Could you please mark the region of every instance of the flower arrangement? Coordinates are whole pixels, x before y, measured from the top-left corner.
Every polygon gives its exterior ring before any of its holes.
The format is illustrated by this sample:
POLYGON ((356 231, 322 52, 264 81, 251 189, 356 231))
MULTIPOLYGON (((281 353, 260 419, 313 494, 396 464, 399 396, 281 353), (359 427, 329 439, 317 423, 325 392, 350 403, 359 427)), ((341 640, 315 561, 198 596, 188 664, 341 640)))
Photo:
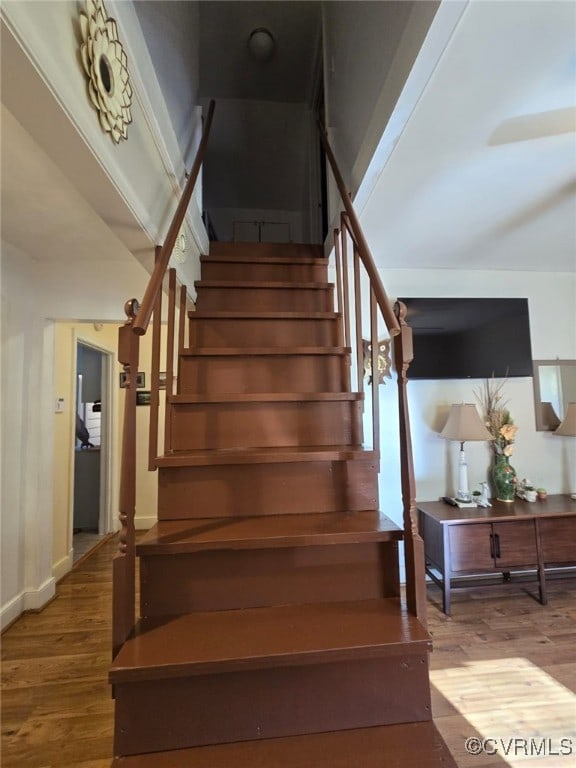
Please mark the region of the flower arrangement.
POLYGON ((518 429, 515 425, 509 411, 506 407, 506 403, 503 399, 503 389, 507 380, 498 382, 493 378, 485 381, 480 391, 475 393, 477 399, 481 407, 485 424, 492 437, 492 446, 495 454, 510 457, 513 453, 515 440, 518 429))

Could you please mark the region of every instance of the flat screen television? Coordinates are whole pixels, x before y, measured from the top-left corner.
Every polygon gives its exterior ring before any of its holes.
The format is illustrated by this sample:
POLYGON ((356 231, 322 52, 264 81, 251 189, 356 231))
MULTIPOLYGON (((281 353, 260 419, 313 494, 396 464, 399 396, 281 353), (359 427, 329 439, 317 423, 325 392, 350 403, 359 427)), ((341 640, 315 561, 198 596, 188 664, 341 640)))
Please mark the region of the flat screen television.
POLYGON ((408 370, 408 379, 453 379, 532 376, 532 360, 528 305, 528 299, 506 298, 399 298, 407 307, 406 321, 413 331, 414 359, 408 370))

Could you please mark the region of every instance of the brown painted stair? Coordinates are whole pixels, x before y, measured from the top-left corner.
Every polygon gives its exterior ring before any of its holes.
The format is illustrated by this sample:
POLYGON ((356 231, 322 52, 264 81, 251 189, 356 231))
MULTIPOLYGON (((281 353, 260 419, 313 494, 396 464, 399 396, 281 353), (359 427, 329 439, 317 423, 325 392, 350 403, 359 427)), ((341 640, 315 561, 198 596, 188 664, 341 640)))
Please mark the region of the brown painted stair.
POLYGON ((327 281, 327 265, 318 246, 250 244, 212 244, 210 256, 203 257, 196 312, 190 313, 190 347, 179 354, 178 393, 167 398, 167 450, 158 460, 158 523, 139 540, 141 620, 116 657, 110 673, 115 699, 115 766, 163 768, 244 766, 274 768, 368 766, 454 766, 431 721, 428 656, 432 646, 427 631, 404 607, 400 598, 398 548, 403 532, 378 509, 378 452, 362 449, 362 396, 349 390, 349 350, 342 345, 341 317, 333 309, 333 288, 327 281))

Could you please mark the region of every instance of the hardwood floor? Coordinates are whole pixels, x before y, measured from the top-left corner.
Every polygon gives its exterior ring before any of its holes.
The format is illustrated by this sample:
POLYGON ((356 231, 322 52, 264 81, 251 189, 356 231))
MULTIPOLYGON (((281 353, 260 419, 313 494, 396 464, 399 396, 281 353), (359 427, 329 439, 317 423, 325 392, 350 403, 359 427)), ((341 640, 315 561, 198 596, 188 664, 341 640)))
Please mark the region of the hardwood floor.
MULTIPOLYGON (((570 768, 576 753, 576 581, 549 581, 549 606, 541 606, 531 595, 533 584, 461 591, 454 594, 452 618, 442 615, 439 588, 429 586, 429 620, 435 648, 431 658, 434 718, 460 768, 501 768, 507 765, 522 768, 570 768), (464 741, 470 737, 488 738, 487 751, 480 755, 467 754, 464 741), (521 743, 509 744, 509 738, 538 739, 532 750, 540 749, 540 757, 527 758, 521 743), (544 755, 544 751, 560 752, 560 738, 572 739, 573 755, 544 755), (497 745, 498 753, 488 755, 497 745)), ((117 545, 115 539, 107 541, 60 582, 56 598, 42 612, 23 616, 2 635, 2 768, 109 768, 112 754, 112 703, 107 678, 110 655, 111 558, 117 545)))

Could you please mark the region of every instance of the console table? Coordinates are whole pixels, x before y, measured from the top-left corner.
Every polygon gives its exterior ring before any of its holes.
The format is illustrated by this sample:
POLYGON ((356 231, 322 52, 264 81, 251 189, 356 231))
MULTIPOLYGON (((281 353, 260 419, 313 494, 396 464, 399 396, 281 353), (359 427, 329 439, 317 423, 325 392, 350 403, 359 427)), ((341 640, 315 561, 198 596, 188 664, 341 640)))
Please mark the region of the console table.
POLYGON ((450 615, 451 589, 460 586, 469 586, 471 578, 502 573, 507 581, 511 571, 532 571, 538 580, 540 602, 546 605, 546 569, 576 565, 576 502, 566 495, 549 495, 546 501, 530 503, 518 498, 512 503, 493 501, 491 508, 458 508, 441 501, 418 503, 420 532, 425 544, 426 573, 442 588, 444 613, 450 615), (464 584, 454 581, 467 576, 464 584))

